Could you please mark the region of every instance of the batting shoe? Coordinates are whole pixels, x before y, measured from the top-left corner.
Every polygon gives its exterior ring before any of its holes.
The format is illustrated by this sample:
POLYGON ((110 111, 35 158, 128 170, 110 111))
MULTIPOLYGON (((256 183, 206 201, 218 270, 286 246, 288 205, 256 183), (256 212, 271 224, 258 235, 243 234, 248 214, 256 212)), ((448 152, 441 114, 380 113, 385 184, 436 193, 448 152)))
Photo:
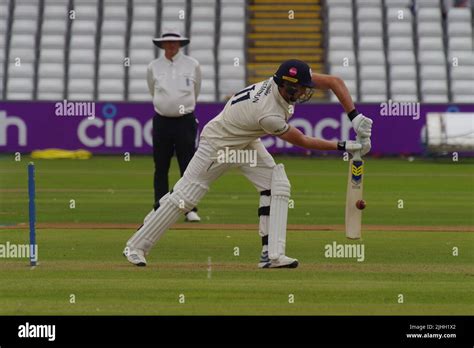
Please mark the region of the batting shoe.
POLYGON ((144 256, 144 251, 140 249, 129 248, 128 246, 124 249, 123 254, 127 259, 129 262, 137 266, 142 267, 146 266, 147 262, 144 256))
POLYGON ((260 267, 261 263, 259 265, 260 268, 297 268, 299 263, 297 259, 295 259, 288 257, 284 255, 279 255, 281 256, 277 259, 271 259, 260 267))
POLYGON ((201 219, 198 214, 194 211, 191 211, 186 214, 185 221, 190 222, 197 222, 201 221, 201 219))
POLYGON ((258 263, 258 267, 260 268, 264 268, 265 265, 270 262, 270 260, 268 254, 268 250, 262 250, 262 252, 260 258, 260 262, 258 263))

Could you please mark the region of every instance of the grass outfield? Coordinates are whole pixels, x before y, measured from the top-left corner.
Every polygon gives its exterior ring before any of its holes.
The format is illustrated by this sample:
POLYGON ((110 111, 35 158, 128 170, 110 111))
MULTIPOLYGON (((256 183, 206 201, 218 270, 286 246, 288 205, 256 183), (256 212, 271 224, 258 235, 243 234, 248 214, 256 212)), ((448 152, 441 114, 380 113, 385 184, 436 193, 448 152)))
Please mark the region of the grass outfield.
MULTIPOLYGON (((38 222, 101 222, 138 223, 151 208, 153 199, 153 164, 151 158, 137 156, 126 162, 119 157, 98 157, 84 161, 60 160, 35 160, 36 174, 38 222), (70 209, 70 199, 75 199, 75 209, 70 209)), ((474 162, 438 162, 418 160, 412 161, 390 159, 368 159, 365 166, 364 199, 369 203, 363 218, 364 224, 391 225, 474 225, 474 162), (403 209, 398 208, 399 200, 403 200, 403 209)), ((284 163, 291 183, 294 209, 290 209, 289 224, 343 224, 348 167, 348 163, 340 159, 302 158, 285 158, 277 158, 277 162, 284 163)), ((204 223, 256 223, 259 196, 252 184, 235 169, 217 180, 199 205, 204 223)), ((13 156, 0 157, 0 224, 15 224, 28 221, 27 169, 28 157, 19 162, 13 162, 13 156)), ((170 172, 170 183, 176 182, 179 174, 175 159, 170 172)))
MULTIPOLYGON (((365 260, 326 258, 324 253, 326 244, 347 243, 343 231, 288 231, 287 255, 299 258, 302 266, 293 270, 258 270, 256 266, 260 249, 260 241, 256 231, 214 230, 170 230, 148 256, 149 266, 140 269, 129 265, 121 255, 124 244, 133 231, 126 229, 39 229, 38 234, 40 265, 32 270, 25 259, 0 259, 0 314, 113 314, 180 315, 184 314, 343 315, 360 314, 413 315, 474 314, 474 233, 468 232, 364 231, 362 243, 365 248, 365 260), (453 256, 453 247, 459 248, 459 256, 453 256), (75 294, 75 304, 70 303, 71 294, 75 294), (179 303, 180 294, 184 295, 185 303, 179 303), (235 247, 239 247, 239 256, 234 255, 235 247), (400 293, 404 302, 398 303, 400 293)), ((38 222, 93 222, 138 223, 149 209, 152 196, 152 165, 150 157, 132 157, 132 162, 125 162, 118 157, 96 157, 87 161, 36 161, 38 222), (75 199, 76 209, 70 209, 70 199, 75 199)), ((369 225, 432 226, 474 226, 474 163, 439 163, 419 160, 367 159, 364 194, 368 206, 364 213, 364 223, 369 225), (403 199, 404 209, 397 208, 399 199, 403 199)), ((348 162, 335 159, 278 158, 285 166, 291 182, 294 206, 289 215, 289 224, 343 224, 348 162)), ((199 206, 205 223, 257 223, 258 193, 236 170, 219 179, 199 206)), ((28 243, 28 230, 4 227, 27 221, 26 158, 17 164, 9 155, 0 158, 0 226, 0 243, 28 243)), ((177 179, 177 166, 172 164, 171 183, 177 179)))
MULTIPOLYGON (((39 235, 41 265, 31 271, 25 260, 3 261, 0 271, 0 314, 39 314, 60 315, 78 314, 213 315, 264 315, 383 314, 388 315, 411 314, 444 315, 474 313, 473 270, 474 253, 472 247, 474 240, 472 233, 413 232, 367 232, 364 239, 366 260, 358 262, 354 259, 329 259, 324 257, 324 245, 334 242, 345 243, 342 233, 328 232, 290 232, 288 238, 288 254, 300 258, 301 267, 293 270, 260 270, 256 268, 259 246, 258 236, 250 231, 169 231, 150 255, 147 268, 136 268, 128 264, 120 253, 129 233, 123 230, 42 230, 39 235), (459 257, 452 256, 452 246, 457 246, 460 251, 459 257), (398 294, 404 295, 404 303, 398 304, 398 294), (69 303, 71 294, 75 294, 75 304, 69 303), (239 247, 239 256, 234 256, 235 246, 239 247), (184 295, 184 304, 179 303, 180 294, 184 295), (290 295, 294 295, 294 303, 290 303, 290 295)), ((25 242, 26 231, 2 232, 0 241, 25 242)))

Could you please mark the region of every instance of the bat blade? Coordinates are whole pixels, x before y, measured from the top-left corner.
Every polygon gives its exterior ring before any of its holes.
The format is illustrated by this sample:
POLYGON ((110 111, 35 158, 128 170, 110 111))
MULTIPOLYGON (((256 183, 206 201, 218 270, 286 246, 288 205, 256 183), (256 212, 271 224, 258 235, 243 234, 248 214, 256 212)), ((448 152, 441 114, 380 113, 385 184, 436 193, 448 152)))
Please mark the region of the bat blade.
POLYGON ((356 207, 356 203, 358 200, 362 200, 363 192, 364 161, 358 156, 350 160, 346 198, 345 221, 345 227, 346 237, 350 239, 361 239, 361 231, 362 211, 356 207))

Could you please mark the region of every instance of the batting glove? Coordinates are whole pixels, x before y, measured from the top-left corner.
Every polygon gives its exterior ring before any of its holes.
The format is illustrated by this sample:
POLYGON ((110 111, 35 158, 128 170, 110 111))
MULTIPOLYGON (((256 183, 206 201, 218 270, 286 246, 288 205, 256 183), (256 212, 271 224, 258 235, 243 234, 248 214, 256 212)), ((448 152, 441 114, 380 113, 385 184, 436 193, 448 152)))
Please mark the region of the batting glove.
POLYGON ((343 151, 345 151, 352 154, 357 151, 360 151, 362 148, 362 144, 356 141, 352 141, 348 140, 349 141, 344 141, 338 142, 337 147, 338 145, 338 150, 343 151))
POLYGON ((362 146, 361 152, 361 156, 363 156, 370 152, 371 148, 371 139, 369 138, 360 138, 360 140, 359 141, 362 146))
POLYGON ((373 121, 369 118, 360 113, 356 116, 356 117, 351 120, 353 128, 357 135, 361 138, 368 138, 371 136, 371 132, 373 121))

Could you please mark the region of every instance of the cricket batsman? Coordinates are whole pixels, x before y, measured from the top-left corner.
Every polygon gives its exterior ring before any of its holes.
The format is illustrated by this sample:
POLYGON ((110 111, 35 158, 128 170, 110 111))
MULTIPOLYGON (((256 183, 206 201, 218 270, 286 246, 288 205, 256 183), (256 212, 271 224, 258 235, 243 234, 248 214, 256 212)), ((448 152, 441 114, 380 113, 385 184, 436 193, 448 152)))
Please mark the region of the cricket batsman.
POLYGON ((182 214, 192 210, 205 195, 213 182, 231 168, 238 167, 242 173, 255 187, 260 194, 258 213, 259 217, 259 234, 262 239, 262 251, 258 268, 297 268, 298 260, 285 255, 288 207, 291 186, 282 163, 277 165, 259 138, 268 134, 276 136, 294 145, 313 150, 339 150, 351 153, 360 150, 362 156, 370 151, 372 120, 357 112, 349 92, 342 80, 334 76, 313 73, 307 63, 297 60, 289 60, 282 63, 275 74, 269 79, 252 85, 236 93, 226 104, 223 110, 205 126, 201 134, 199 146, 184 174, 171 191, 161 198, 159 208, 148 216, 144 223, 128 241, 124 253, 129 262, 137 266, 147 266, 145 257, 167 229, 179 219, 182 214), (300 130, 287 123, 292 116, 295 104, 309 101, 315 88, 328 89, 335 93, 348 116, 357 135, 358 141, 328 141, 304 135, 300 130), (244 150, 253 151, 257 154, 256 164, 242 163, 230 163, 220 160, 218 153, 223 150, 230 151, 244 150))

